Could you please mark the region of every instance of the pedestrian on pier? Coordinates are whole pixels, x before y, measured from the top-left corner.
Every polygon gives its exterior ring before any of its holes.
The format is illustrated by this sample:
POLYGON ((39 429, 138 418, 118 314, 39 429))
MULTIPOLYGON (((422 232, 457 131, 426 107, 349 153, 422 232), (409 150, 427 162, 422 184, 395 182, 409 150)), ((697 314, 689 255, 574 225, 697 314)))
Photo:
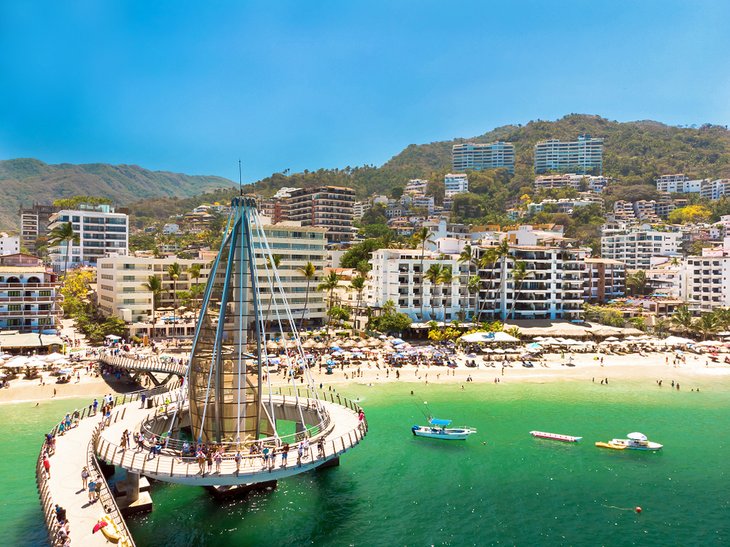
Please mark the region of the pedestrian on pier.
POLYGON ((101 477, 97 476, 95 483, 94 493, 95 497, 95 500, 98 500, 100 498, 101 486, 101 477))
POLYGON ((49 479, 51 478, 51 474, 50 470, 51 466, 50 462, 47 456, 44 456, 43 461, 43 465, 47 478, 49 479))
POLYGON ((212 450, 209 448, 206 454, 207 469, 209 474, 212 472, 213 461, 213 457, 212 450))
POLYGON ((236 469, 235 474, 238 475, 240 471, 241 460, 242 458, 240 451, 241 450, 237 450, 235 456, 234 455, 234 460, 236 464, 236 469))
POLYGON ((216 473, 220 475, 221 471, 222 456, 220 451, 216 451, 214 457, 215 464, 216 468, 216 473))
POLYGON ((86 466, 82 469, 81 475, 82 481, 82 490, 86 490, 88 486, 88 479, 90 475, 88 470, 86 466))
POLYGON ((304 450, 303 449, 303 444, 301 441, 298 445, 297 450, 297 466, 301 468, 303 455, 304 450))
POLYGON ((282 459, 281 468, 286 467, 288 459, 288 453, 290 449, 290 447, 289 443, 285 443, 282 448, 282 459))
POLYGON ((199 466, 199 472, 204 478, 205 474, 205 456, 203 452, 199 449, 196 454, 196 460, 199 466))
POLYGON ((127 431, 125 430, 122 434, 120 441, 120 445, 122 450, 126 450, 127 448, 127 431))
POLYGON ((89 502, 94 502, 95 500, 95 496, 96 484, 95 479, 92 478, 88 483, 88 496, 89 502))

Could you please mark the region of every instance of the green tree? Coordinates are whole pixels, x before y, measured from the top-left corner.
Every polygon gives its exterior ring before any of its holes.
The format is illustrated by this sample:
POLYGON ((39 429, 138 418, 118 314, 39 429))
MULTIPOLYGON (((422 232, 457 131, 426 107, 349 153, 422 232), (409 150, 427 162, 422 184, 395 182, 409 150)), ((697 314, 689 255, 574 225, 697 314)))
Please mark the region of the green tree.
POLYGON ((448 287, 451 285, 453 277, 452 268, 444 265, 442 268, 437 280, 438 286, 444 286, 440 288, 440 300, 443 312, 442 317, 444 324, 444 329, 446 325, 446 317, 445 310, 446 308, 444 295, 444 291, 443 287, 448 287))
POLYGON ((427 227, 422 227, 413 234, 412 238, 415 245, 421 247, 419 284, 420 296, 420 317, 422 321, 424 318, 424 304, 423 283, 425 275, 424 268, 425 252, 425 248, 428 243, 434 243, 431 239, 432 233, 427 227))
POLYGON ((690 332, 693 328, 694 321, 691 313, 687 305, 683 305, 677 307, 670 319, 672 324, 680 331, 685 332, 690 332))
POLYGON ((300 321, 300 330, 303 328, 304 318, 307 308, 311 282, 315 279, 316 275, 316 268, 312 262, 308 261, 304 266, 297 268, 297 271, 303 275, 306 280, 306 284, 305 301, 300 321))
POLYGON ((707 340, 712 335, 718 332, 720 326, 717 317, 714 313, 703 313, 692 325, 692 330, 701 335, 703 340, 707 340))
POLYGON ((149 276, 147 282, 143 284, 143 288, 148 291, 152 293, 152 323, 154 327, 156 319, 155 312, 159 305, 160 296, 163 288, 161 279, 154 275, 153 276, 149 276))
POLYGON ((468 289, 468 293, 474 295, 474 306, 473 310, 472 321, 478 321, 478 304, 479 292, 481 285, 481 278, 477 275, 471 275, 468 280, 467 289, 468 289))
POLYGON ((67 222, 59 225, 54 228, 49 232, 48 241, 49 246, 66 245, 64 272, 64 277, 67 272, 71 245, 78 245, 80 242, 79 234, 75 233, 71 222, 67 222))
POLYGON ((514 292, 513 297, 513 302, 510 314, 513 320, 515 319, 516 304, 521 294, 522 286, 526 278, 533 274, 527 271, 526 262, 522 261, 516 261, 512 272, 513 288, 514 292))
MULTIPOLYGON (((423 276, 424 279, 430 282, 432 287, 430 300, 432 315, 432 319, 435 319, 436 291, 442 275, 443 266, 439 263, 435 263, 430 265, 430 266, 423 276)), ((421 290, 422 302, 423 304, 423 290, 421 290)), ((423 283, 421 283, 421 284, 423 288, 423 283)))
POLYGON ((646 272, 643 270, 638 270, 627 275, 626 280, 626 286, 631 296, 641 296, 646 295, 649 291, 649 287, 646 276, 646 272))
POLYGON ((332 319, 332 310, 334 306, 334 291, 338 286, 340 279, 340 277, 336 272, 332 271, 324 277, 316 289, 323 292, 327 291, 329 295, 328 298, 328 329, 331 325, 332 319))
POLYGON ((351 288, 357 292, 356 313, 359 313, 361 305, 362 299, 362 294, 365 288, 366 280, 362 275, 358 275, 351 280, 351 288))
POLYGON ((167 273, 173 283, 173 337, 175 337, 177 327, 176 322, 177 300, 177 283, 182 273, 182 269, 179 263, 175 262, 175 263, 169 265, 167 269, 167 273))

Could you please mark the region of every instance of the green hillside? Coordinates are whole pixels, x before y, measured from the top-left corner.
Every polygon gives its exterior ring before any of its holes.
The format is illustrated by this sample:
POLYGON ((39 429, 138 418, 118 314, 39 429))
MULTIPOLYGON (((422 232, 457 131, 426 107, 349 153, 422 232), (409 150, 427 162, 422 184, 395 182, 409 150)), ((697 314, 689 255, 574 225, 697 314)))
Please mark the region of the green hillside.
POLYGON ((56 199, 78 195, 88 195, 110 198, 116 205, 125 205, 144 198, 167 196, 186 197, 203 193, 212 189, 232 186, 232 182, 222 177, 206 176, 193 176, 176 173, 149 170, 133 165, 89 164, 78 165, 70 164, 50 165, 35 159, 0 160, 0 185, 4 198, 0 203, 0 230, 18 230, 18 210, 21 205, 31 205, 34 201, 50 203, 56 199))
POLYGON ((275 174, 256 183, 258 188, 272 191, 283 186, 310 186, 320 184, 338 184, 354 187, 362 197, 374 192, 386 192, 395 186, 403 185, 409 177, 438 177, 450 170, 452 145, 463 141, 490 142, 497 140, 512 142, 516 149, 516 173, 508 185, 513 195, 522 187, 531 186, 534 176, 532 166, 534 145, 539 141, 551 138, 574 140, 579 134, 587 133, 604 139, 604 174, 618 179, 621 185, 652 184, 655 177, 661 174, 682 172, 700 177, 730 177, 730 132, 724 127, 707 124, 694 128, 670 126, 652 121, 621 122, 611 121, 597 116, 572 114, 555 121, 532 121, 525 125, 511 125, 499 127, 478 136, 409 146, 380 167, 368 166, 340 169, 326 169, 289 175, 275 174))

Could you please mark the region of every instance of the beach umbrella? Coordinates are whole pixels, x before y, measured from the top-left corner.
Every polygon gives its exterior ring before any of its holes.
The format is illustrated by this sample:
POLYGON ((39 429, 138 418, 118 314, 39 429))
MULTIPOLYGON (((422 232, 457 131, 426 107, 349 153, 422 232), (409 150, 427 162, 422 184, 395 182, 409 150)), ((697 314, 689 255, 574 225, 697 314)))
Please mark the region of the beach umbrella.
POLYGON ((266 347, 268 349, 278 349, 278 344, 272 340, 271 340, 267 342, 266 347))
POLYGON ((606 337, 604 341, 608 342, 612 342, 619 341, 619 339, 618 338, 614 336, 606 337))
POLYGON ((51 363, 61 360, 65 358, 65 356, 57 352, 55 352, 50 354, 43 357, 43 358, 46 362, 51 363))
POLYGON ((24 367, 29 360, 26 356, 16 356, 5 363, 3 367, 10 368, 20 368, 24 367))

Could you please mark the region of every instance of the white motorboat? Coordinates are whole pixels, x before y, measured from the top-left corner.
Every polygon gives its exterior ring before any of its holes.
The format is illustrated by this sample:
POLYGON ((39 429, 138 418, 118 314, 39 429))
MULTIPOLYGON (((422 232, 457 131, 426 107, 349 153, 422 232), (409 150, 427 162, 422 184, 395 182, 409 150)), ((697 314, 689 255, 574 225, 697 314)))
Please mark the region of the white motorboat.
POLYGON ((430 417, 428 426, 413 425, 411 429, 414 436, 425 437, 444 440, 466 440, 468 436, 477 432, 475 428, 466 427, 450 428, 451 420, 438 419, 430 417))
POLYGON ((607 443, 600 442, 594 443, 599 447, 620 450, 629 449, 634 450, 655 451, 660 450, 664 447, 662 444, 650 441, 648 439, 645 435, 639 432, 632 432, 627 435, 627 439, 613 439, 607 443))

